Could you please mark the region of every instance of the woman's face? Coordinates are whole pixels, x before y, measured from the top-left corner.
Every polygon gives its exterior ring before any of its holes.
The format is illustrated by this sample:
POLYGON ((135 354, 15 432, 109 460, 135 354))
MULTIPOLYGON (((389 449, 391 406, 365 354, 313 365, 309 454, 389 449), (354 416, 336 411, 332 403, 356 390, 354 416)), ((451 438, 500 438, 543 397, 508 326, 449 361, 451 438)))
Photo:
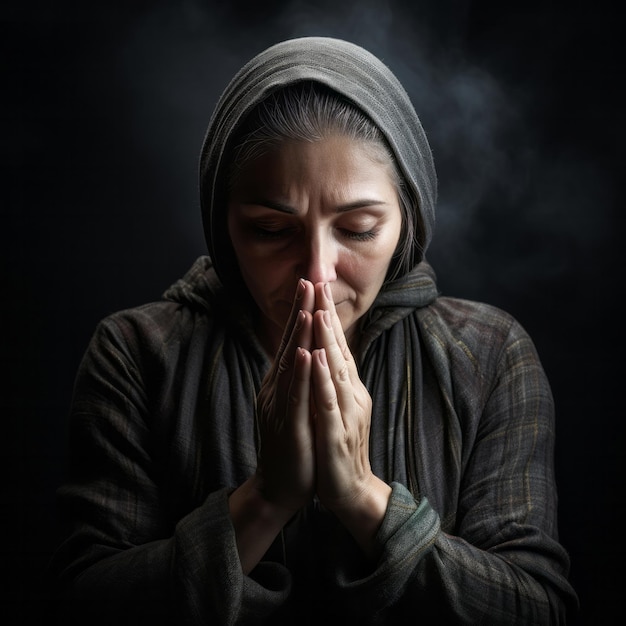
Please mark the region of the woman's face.
POLYGON ((301 276, 315 283, 329 283, 343 329, 349 341, 354 334, 359 319, 367 312, 382 285, 400 236, 402 218, 396 190, 391 177, 391 165, 382 162, 379 150, 374 146, 342 136, 332 136, 316 142, 288 140, 253 161, 240 172, 229 197, 228 212, 228 229, 243 279, 261 312, 261 331, 263 340, 274 351, 278 348, 292 305, 297 283, 301 276))

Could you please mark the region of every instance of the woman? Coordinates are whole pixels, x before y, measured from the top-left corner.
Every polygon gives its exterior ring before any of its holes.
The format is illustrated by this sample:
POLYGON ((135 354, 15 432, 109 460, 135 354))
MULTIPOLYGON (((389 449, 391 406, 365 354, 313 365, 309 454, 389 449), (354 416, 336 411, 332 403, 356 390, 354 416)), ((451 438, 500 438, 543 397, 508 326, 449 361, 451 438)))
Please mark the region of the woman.
POLYGON ((200 163, 201 202, 209 252, 156 303, 112 315, 99 325, 78 372, 72 410, 72 474, 59 495, 72 526, 54 561, 66 612, 80 623, 293 624, 340 616, 358 624, 446 623, 561 624, 577 598, 567 581, 569 558, 558 542, 553 454, 554 421, 551 391, 530 338, 513 318, 494 307, 440 296, 425 256, 435 222, 436 176, 427 139, 405 91, 385 65, 357 45, 329 38, 302 38, 279 43, 255 57, 235 76, 218 103, 206 135, 200 163))

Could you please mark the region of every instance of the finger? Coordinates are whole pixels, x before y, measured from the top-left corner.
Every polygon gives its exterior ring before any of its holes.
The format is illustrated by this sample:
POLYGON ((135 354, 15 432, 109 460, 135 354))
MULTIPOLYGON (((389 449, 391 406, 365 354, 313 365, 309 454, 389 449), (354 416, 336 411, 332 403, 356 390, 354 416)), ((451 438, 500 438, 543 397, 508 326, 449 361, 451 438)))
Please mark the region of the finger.
POLYGON ((279 360, 287 346, 292 333, 297 321, 298 313, 302 308, 301 306, 307 287, 305 279, 300 279, 297 284, 289 317, 282 336, 281 341, 276 357, 279 360))
POLYGON ((330 374, 330 378, 335 390, 336 397, 341 413, 354 402, 354 386, 351 368, 355 367, 352 359, 347 360, 337 341, 332 322, 332 316, 330 311, 321 311, 317 310, 314 317, 314 333, 319 346, 324 350, 324 359, 330 374))
POLYGON ((275 419, 281 419, 285 414, 288 395, 296 364, 296 354, 299 347, 309 350, 312 343, 312 321, 311 312, 299 311, 292 331, 292 335, 280 355, 275 358, 262 384, 258 398, 258 404, 262 415, 273 415, 275 419))
POLYGON ((312 327, 312 317, 310 312, 301 310, 298 314, 292 335, 282 355, 275 363, 276 369, 275 380, 277 387, 277 391, 283 399, 288 398, 294 377, 301 375, 296 371, 298 368, 298 362, 304 358, 303 355, 299 354, 299 350, 309 351, 311 347, 313 334, 312 327))
POLYGON ((310 328, 304 321, 300 313, 304 311, 305 313, 312 312, 314 303, 314 291, 312 283, 304 279, 299 279, 289 318, 282 336, 281 343, 275 357, 273 366, 270 375, 273 379, 283 371, 285 367, 290 367, 293 362, 296 348, 300 346, 308 350, 311 346, 312 338, 310 328))
MULTIPOLYGON (((316 431, 319 439, 322 434, 329 435, 340 428, 343 432, 343 423, 336 390, 328 364, 325 348, 313 350, 312 359, 311 377, 313 382, 313 398, 315 403, 317 426, 316 431)), ((325 442, 336 438, 324 436, 325 442)), ((324 450, 327 446, 320 446, 320 450, 324 450)))
POLYGON ((291 428, 295 434, 299 436, 295 441, 300 441, 310 433, 310 421, 311 367, 312 357, 310 352, 302 348, 298 348, 296 352, 293 376, 289 385, 287 409, 287 419, 291 428))
POLYGON ((315 285, 315 296, 316 308, 320 310, 328 310, 331 314, 332 327, 335 334, 336 340, 343 355, 346 360, 352 359, 352 355, 339 318, 337 314, 331 288, 329 283, 319 283, 315 285))

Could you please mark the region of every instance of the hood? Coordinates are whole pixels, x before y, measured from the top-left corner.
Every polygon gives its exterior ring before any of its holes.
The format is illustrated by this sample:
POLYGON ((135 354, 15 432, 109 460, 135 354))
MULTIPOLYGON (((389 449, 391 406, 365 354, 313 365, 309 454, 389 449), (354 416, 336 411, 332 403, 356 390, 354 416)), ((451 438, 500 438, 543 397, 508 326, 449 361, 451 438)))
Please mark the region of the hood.
POLYGON ((200 157, 200 198, 204 230, 209 253, 220 279, 227 285, 232 278, 236 263, 226 232, 226 198, 223 168, 231 136, 253 107, 275 90, 305 80, 320 83, 344 96, 371 118, 383 133, 396 157, 417 216, 418 239, 414 244, 416 251, 415 258, 421 261, 431 240, 435 221, 435 208, 437 193, 437 180, 431 151, 424 131, 407 93, 389 68, 365 49, 343 40, 325 37, 305 37, 285 41, 270 47, 253 58, 236 74, 219 99, 207 130, 200 157))
POLYGON ((163 299, 197 310, 213 312, 225 298, 223 285, 215 273, 211 259, 207 256, 200 256, 184 276, 171 285, 163 294, 163 299))

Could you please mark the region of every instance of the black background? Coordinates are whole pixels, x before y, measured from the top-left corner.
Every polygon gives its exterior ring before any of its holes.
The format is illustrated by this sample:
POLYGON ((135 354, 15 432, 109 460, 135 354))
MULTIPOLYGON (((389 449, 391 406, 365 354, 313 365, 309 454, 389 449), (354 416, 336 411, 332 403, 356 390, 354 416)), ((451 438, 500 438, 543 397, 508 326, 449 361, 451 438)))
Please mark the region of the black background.
POLYGON ((1 147, 0 285, 2 458, 7 463, 2 490, 2 587, 1 624, 46 624, 46 564, 58 539, 54 494, 66 470, 66 420, 75 369, 98 319, 115 310, 155 299, 205 250, 197 196, 197 157, 210 112, 229 78, 251 55, 283 38, 314 34, 344 37, 364 46, 386 61, 406 86, 430 138, 440 178, 438 224, 429 255, 444 293, 491 302, 513 313, 533 336, 553 386, 557 409, 557 460, 561 537, 572 558, 572 580, 580 596, 581 611, 571 624, 608 624, 620 612, 624 584, 622 516, 624 493, 623 325, 622 321, 624 221, 620 161, 624 139, 622 82, 624 77, 618 46, 623 28, 618 12, 601 3, 509 2, 457 0, 430 1, 206 2, 199 1, 6 3, 0 11, 1 147))

